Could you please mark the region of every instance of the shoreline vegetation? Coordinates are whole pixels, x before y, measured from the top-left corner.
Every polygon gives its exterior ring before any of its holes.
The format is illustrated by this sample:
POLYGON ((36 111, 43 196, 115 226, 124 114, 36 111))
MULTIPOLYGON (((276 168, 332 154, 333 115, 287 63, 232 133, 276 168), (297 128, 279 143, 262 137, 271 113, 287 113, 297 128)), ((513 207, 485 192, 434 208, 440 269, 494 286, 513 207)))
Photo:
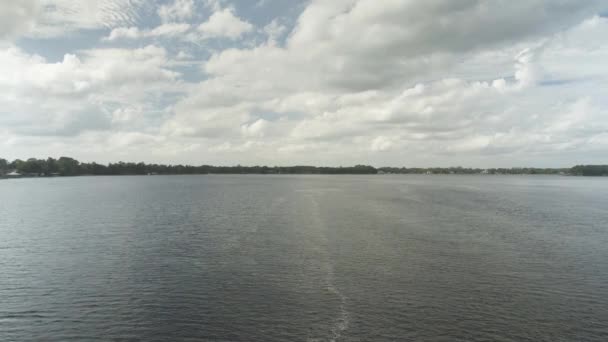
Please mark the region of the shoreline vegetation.
POLYGON ((486 169, 476 168, 452 167, 413 168, 401 167, 381 167, 377 168, 367 165, 360 165, 344 167, 290 166, 222 166, 202 165, 198 166, 186 165, 172 165, 123 162, 105 164, 91 163, 82 163, 75 159, 68 157, 44 159, 31 158, 26 160, 18 159, 10 162, 5 159, 0 158, 0 178, 41 177, 67 176, 150 175, 183 175, 206 174, 349 174, 479 174, 502 175, 558 175, 581 176, 608 176, 608 165, 580 165, 569 168, 490 168, 486 169))

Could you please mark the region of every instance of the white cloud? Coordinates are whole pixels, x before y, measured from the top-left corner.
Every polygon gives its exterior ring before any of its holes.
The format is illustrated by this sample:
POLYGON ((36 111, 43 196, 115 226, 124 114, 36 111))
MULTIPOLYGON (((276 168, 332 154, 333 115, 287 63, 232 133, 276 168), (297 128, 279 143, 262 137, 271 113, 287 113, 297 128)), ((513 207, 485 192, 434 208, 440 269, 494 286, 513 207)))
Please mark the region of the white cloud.
POLYGON ((141 30, 136 27, 122 27, 113 29, 107 37, 103 39, 107 41, 114 41, 122 39, 136 39, 158 37, 169 38, 179 36, 189 31, 191 26, 189 24, 181 23, 170 23, 166 24, 163 24, 150 30, 141 30))
MULTIPOLYGON (((386 165, 433 165, 512 166, 531 160, 541 166, 567 160, 574 165, 582 155, 595 156, 608 146, 608 107, 603 92, 608 81, 608 19, 596 16, 604 1, 534 0, 524 2, 450 1, 379 1, 368 0, 310 1, 295 22, 277 17, 258 30, 249 22, 260 22, 222 1, 210 0, 201 2, 175 1, 149 12, 162 18, 163 24, 155 28, 142 28, 136 13, 115 21, 64 19, 81 28, 102 27, 112 28, 103 46, 132 46, 130 40, 155 38, 155 45, 139 48, 73 50, 60 61, 51 61, 13 46, 0 50, 0 143, 49 146, 45 136, 73 135, 86 147, 114 142, 107 148, 92 148, 90 153, 165 158, 171 161, 192 162, 204 158, 206 162, 350 164, 364 162, 386 165), (184 9, 194 6, 212 14, 202 25, 184 9), (182 44, 203 39, 203 44, 182 44)), ((26 28, 15 28, 10 32, 25 32, 26 28)))
POLYGON ((166 68, 168 61, 165 49, 154 46, 148 46, 140 49, 100 49, 83 51, 78 55, 66 54, 61 62, 51 63, 39 56, 30 55, 14 47, 0 53, 0 101, 2 105, 0 121, 5 128, 15 133, 27 135, 76 135, 84 130, 97 129, 109 129, 112 120, 123 123, 127 122, 126 118, 133 115, 117 108, 143 107, 150 95, 171 90, 177 91, 177 73, 166 68))
POLYGON ((33 29, 37 20, 41 13, 42 8, 39 2, 35 0, 5 0, 0 7, 0 40, 7 37, 20 34, 26 33, 33 29))
POLYGON ((171 37, 173 36, 177 36, 186 32, 190 29, 190 24, 164 24, 155 28, 149 32, 149 36, 167 36, 171 37))
POLYGON ((275 19, 268 24, 264 27, 264 31, 268 37, 268 39, 269 45, 273 45, 284 35, 287 30, 287 27, 279 22, 279 21, 275 19))
POLYGON ((393 146, 394 144, 391 139, 388 138, 383 136, 378 136, 380 137, 377 137, 372 141, 371 146, 372 151, 380 152, 384 152, 390 150, 393 146))
POLYGON ((214 12, 221 10, 225 5, 226 0, 203 0, 203 2, 206 8, 207 8, 214 12))
POLYGON ((516 71, 514 77, 518 82, 520 87, 524 87, 532 85, 537 83, 542 77, 542 71, 538 63, 535 62, 537 57, 535 51, 529 49, 525 49, 519 53, 516 57, 517 62, 516 65, 516 71))
POLYGON ((125 107, 117 108, 112 114, 112 124, 129 124, 140 121, 142 120, 144 115, 143 112, 143 108, 138 106, 139 107, 125 107))
POLYGON ((120 39, 137 39, 142 37, 143 33, 136 27, 120 27, 112 30, 109 36, 103 39, 105 40, 112 41, 120 39))
POLYGON ((269 124, 267 120, 262 119, 258 119, 258 120, 250 124, 246 124, 241 127, 243 135, 245 136, 252 137, 263 137, 265 132, 267 129, 269 124))
POLYGON ((176 59, 181 60, 190 60, 194 58, 195 57, 191 54, 185 51, 179 51, 176 57, 176 59))
POLYGON ((168 5, 163 5, 158 8, 157 13, 158 15, 164 23, 169 23, 175 21, 183 21, 192 18, 196 10, 194 0, 175 0, 174 2, 168 5))
POLYGON ((464 1, 457 4, 451 1, 416 2, 406 1, 379 2, 372 0, 345 0, 332 2, 314 1, 305 9, 286 43, 286 48, 277 48, 272 45, 256 47, 252 49, 227 49, 213 56, 206 66, 206 71, 213 74, 230 74, 232 78, 246 74, 241 71, 247 69, 248 79, 267 79, 274 76, 279 79, 293 79, 298 85, 317 89, 321 87, 341 88, 351 91, 388 87, 401 83, 440 78, 443 73, 468 54, 485 49, 492 49, 508 45, 512 42, 542 37, 541 33, 555 32, 592 14, 597 7, 598 2, 593 1, 582 3, 572 0, 555 6, 551 1, 529 1, 524 4, 501 2, 492 7, 488 3, 476 1, 464 1), (549 22, 539 21, 535 13, 544 13, 552 18, 549 22), (291 77, 284 77, 285 73, 296 74, 291 77), (517 18, 518 25, 513 25, 513 18, 517 18), (274 74, 268 76, 268 68, 274 74), (258 72, 265 75, 252 74, 258 72))
MULTIPOLYGON (((577 27, 563 34, 530 41, 525 45, 518 44, 507 59, 508 69, 491 69, 482 73, 500 77, 487 80, 465 80, 461 78, 448 78, 407 86, 419 78, 416 73, 411 79, 400 77, 405 86, 384 82, 381 89, 357 91, 334 86, 331 73, 321 67, 328 62, 310 58, 310 54, 298 53, 290 39, 284 49, 267 44, 251 49, 229 49, 215 55, 206 63, 204 70, 214 78, 192 95, 201 101, 189 109, 189 113, 196 113, 196 106, 202 108, 213 104, 222 106, 222 120, 233 119, 235 125, 240 125, 256 107, 279 113, 302 112, 304 119, 266 123, 266 130, 281 124, 281 132, 291 132, 265 141, 273 141, 281 151, 315 148, 317 144, 309 141, 326 141, 339 150, 357 149, 358 144, 369 144, 364 149, 387 152, 387 159, 394 154, 388 152, 410 150, 431 155, 460 154, 464 153, 488 155, 525 152, 534 144, 534 150, 555 151, 563 149, 568 138, 548 133, 544 127, 559 119, 553 114, 569 103, 576 103, 590 91, 580 84, 575 92, 563 89, 562 103, 554 107, 556 89, 547 89, 542 82, 559 74, 560 66, 545 68, 547 58, 562 50, 555 42, 562 42, 582 28, 577 27), (350 146, 344 146, 342 141, 348 141, 350 146), (232 111, 238 103, 240 110, 232 111), (323 92, 311 91, 322 88, 323 92)), ((196 127, 193 114, 186 115, 178 109, 175 124, 196 127)), ((472 61, 486 63, 497 56, 481 51, 472 61)), ((567 68, 575 66, 585 69, 585 54, 580 53, 578 62, 568 63, 567 68)), ((608 32, 608 28, 593 23, 594 30, 608 32)), ((578 39, 567 39, 570 47, 580 44, 578 39)), ((587 132, 591 138, 603 134, 601 130, 597 132, 587 132)), ((594 44, 602 39, 597 32, 594 44)), ((606 121, 597 116, 593 117, 598 122, 606 121)), ((588 148, 588 141, 578 148, 588 148)), ((591 23, 587 22, 581 27, 588 27, 591 23)), ((386 63, 382 58, 377 63, 386 63)), ((339 77, 351 77, 347 74, 339 77)))
POLYGON ((139 22, 141 10, 150 3, 143 0, 132 0, 128 1, 122 0, 39 0, 38 2, 43 8, 42 14, 35 28, 30 35, 36 38, 57 37, 81 30, 89 30, 129 26, 139 22))
POLYGON ((199 25, 198 29, 201 33, 204 39, 211 38, 224 38, 235 39, 239 38, 244 34, 253 30, 253 25, 236 16, 232 8, 226 8, 215 11, 207 21, 199 25))

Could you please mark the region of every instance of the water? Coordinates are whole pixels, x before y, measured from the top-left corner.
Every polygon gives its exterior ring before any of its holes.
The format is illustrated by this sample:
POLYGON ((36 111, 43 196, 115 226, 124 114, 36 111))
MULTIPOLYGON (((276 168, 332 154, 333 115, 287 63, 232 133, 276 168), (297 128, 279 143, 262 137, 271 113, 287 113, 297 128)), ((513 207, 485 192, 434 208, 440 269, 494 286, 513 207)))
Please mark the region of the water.
POLYGON ((608 178, 489 176, 157 176, 153 177, 96 177, 0 180, 0 341, 608 341, 608 178))

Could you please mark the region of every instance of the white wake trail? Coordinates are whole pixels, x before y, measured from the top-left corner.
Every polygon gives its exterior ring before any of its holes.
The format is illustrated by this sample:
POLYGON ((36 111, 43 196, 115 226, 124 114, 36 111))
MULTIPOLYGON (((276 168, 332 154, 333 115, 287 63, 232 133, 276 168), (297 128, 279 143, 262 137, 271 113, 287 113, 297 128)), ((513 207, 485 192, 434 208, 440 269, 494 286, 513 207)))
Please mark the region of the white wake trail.
POLYGON ((349 314, 346 307, 347 302, 347 298, 334 283, 334 275, 333 266, 330 264, 328 268, 327 287, 328 291, 332 293, 338 297, 340 301, 339 315, 336 320, 332 329, 332 336, 330 339, 331 342, 336 342, 341 336, 343 331, 347 330, 349 325, 349 314))
POLYGON ((316 222, 316 226, 320 228, 320 237, 325 248, 321 252, 326 254, 326 290, 336 296, 339 300, 339 314, 334 321, 334 323, 331 329, 331 335, 329 339, 330 342, 337 342, 341 337, 343 332, 348 329, 350 323, 349 318, 349 314, 347 307, 348 298, 335 283, 335 277, 334 266, 332 262, 329 247, 329 243, 327 235, 327 228, 320 215, 320 207, 318 202, 314 196, 310 196, 313 204, 314 218, 316 222))

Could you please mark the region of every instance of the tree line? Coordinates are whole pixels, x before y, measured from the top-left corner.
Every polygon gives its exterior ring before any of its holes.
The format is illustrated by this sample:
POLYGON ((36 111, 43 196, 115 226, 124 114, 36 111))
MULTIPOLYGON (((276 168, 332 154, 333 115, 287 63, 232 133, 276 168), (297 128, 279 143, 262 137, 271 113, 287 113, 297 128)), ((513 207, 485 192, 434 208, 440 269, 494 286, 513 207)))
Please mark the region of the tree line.
POLYGON ((575 175, 586 176, 608 176, 608 165, 576 165, 571 170, 571 174, 575 175))
POLYGON ((509 168, 491 168, 487 169, 475 168, 453 167, 441 168, 437 167, 433 168, 410 168, 404 167, 400 168, 394 167, 383 167, 378 169, 379 172, 397 174, 476 174, 495 174, 516 175, 545 174, 549 175, 554 174, 566 174, 570 173, 570 168, 532 168, 528 167, 524 168, 519 167, 509 168))
POLYGON ((442 168, 428 168, 386 167, 377 168, 367 165, 360 165, 345 167, 289 166, 222 166, 202 165, 198 166, 186 165, 174 165, 122 162, 105 164, 80 162, 74 158, 62 157, 55 159, 50 157, 46 159, 31 158, 26 160, 17 159, 10 162, 0 157, 0 176, 5 176, 12 171, 24 176, 68 176, 91 175, 144 175, 153 174, 164 175, 197 174, 379 174, 519 174, 562 174, 582 176, 608 176, 608 165, 580 165, 570 168, 493 168, 489 169, 454 167, 442 168))
POLYGON ((69 157, 62 157, 55 159, 50 157, 46 159, 31 158, 26 160, 16 160, 9 162, 5 159, 0 158, 0 175, 5 175, 14 170, 22 175, 31 176, 67 176, 90 175, 141 175, 156 174, 160 175, 201 174, 374 174, 378 172, 373 166, 359 165, 347 167, 331 167, 297 166, 284 167, 276 166, 272 167, 266 166, 222 166, 202 165, 198 166, 184 165, 147 164, 142 162, 137 163, 127 162, 110 163, 106 165, 93 162, 85 163, 69 157))

